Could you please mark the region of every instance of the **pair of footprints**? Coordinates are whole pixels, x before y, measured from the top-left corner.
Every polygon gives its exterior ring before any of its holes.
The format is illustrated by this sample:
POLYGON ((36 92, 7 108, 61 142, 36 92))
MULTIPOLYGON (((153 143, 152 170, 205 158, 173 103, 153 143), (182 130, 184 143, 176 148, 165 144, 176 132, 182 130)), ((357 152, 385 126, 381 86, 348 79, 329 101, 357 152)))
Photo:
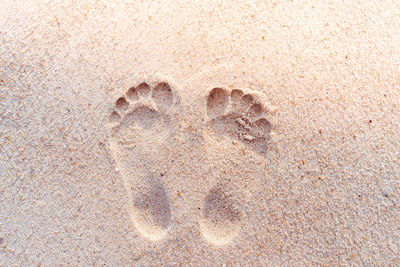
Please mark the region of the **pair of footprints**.
MULTIPOLYGON (((167 236, 171 220, 170 198, 164 186, 168 181, 163 174, 171 159, 171 149, 169 145, 176 141, 173 131, 179 123, 177 113, 173 117, 173 106, 180 106, 180 98, 167 82, 160 82, 151 87, 148 83, 144 82, 135 87, 131 87, 125 94, 116 100, 114 108, 109 117, 110 145, 116 163, 124 179, 125 184, 129 192, 132 206, 131 217, 136 228, 145 238, 155 241, 162 239, 167 236)), ((207 126, 211 133, 217 137, 226 137, 235 141, 240 141, 254 148, 259 148, 267 144, 270 136, 271 124, 266 118, 267 110, 260 101, 256 99, 257 92, 235 89, 213 88, 207 94, 204 108, 207 126)), ((217 184, 205 194, 201 211, 200 230, 204 238, 211 244, 218 246, 227 244, 236 236, 240 229, 241 212, 229 189, 221 184, 217 184)))

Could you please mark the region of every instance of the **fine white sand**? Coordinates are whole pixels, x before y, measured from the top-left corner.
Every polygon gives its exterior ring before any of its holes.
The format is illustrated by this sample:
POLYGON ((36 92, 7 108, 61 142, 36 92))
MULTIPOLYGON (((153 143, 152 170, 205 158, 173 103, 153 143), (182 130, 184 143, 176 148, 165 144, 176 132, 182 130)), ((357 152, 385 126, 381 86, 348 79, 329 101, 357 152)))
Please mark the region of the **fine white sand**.
POLYGON ((103 266, 189 266, 302 266, 306 265, 399 266, 400 259, 400 2, 387 0, 372 1, 177 1, 4 1, 0 5, 0 266, 103 266))

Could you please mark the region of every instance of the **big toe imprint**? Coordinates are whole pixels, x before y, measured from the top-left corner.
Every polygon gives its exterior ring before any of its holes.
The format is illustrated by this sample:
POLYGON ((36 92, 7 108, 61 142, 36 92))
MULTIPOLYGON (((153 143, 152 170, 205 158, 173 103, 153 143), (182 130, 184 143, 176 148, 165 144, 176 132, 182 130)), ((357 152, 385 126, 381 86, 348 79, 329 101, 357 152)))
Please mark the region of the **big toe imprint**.
POLYGON ((171 213, 168 195, 161 179, 156 178, 152 171, 153 166, 159 166, 161 161, 165 163, 170 156, 169 151, 165 146, 170 145, 174 142, 172 131, 170 111, 177 102, 178 97, 167 82, 160 82, 152 86, 145 81, 130 89, 116 100, 114 108, 109 117, 110 147, 116 163, 122 175, 131 200, 131 216, 136 229, 145 237, 153 241, 160 240, 167 235, 171 217, 171 213))

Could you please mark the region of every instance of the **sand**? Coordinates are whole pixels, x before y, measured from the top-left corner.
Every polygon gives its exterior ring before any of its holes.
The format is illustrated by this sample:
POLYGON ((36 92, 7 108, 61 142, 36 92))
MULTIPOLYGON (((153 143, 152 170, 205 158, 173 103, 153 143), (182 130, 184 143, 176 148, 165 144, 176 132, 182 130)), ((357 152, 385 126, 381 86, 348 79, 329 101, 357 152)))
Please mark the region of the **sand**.
POLYGON ((121 1, 39 1, 32 3, 18 0, 0 2, 0 266, 7 266, 224 266, 348 266, 399 266, 400 260, 400 3, 396 1, 121 1))

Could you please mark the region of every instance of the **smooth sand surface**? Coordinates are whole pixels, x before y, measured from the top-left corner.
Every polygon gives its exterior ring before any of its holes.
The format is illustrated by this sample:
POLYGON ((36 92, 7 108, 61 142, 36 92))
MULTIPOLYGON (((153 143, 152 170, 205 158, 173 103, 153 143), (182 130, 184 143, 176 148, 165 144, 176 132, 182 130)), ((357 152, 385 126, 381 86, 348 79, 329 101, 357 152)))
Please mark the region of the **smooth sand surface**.
POLYGON ((5 266, 222 266, 338 266, 400 266, 400 1, 369 1, 102 1, 6 1, 0 3, 0 265, 5 266))

